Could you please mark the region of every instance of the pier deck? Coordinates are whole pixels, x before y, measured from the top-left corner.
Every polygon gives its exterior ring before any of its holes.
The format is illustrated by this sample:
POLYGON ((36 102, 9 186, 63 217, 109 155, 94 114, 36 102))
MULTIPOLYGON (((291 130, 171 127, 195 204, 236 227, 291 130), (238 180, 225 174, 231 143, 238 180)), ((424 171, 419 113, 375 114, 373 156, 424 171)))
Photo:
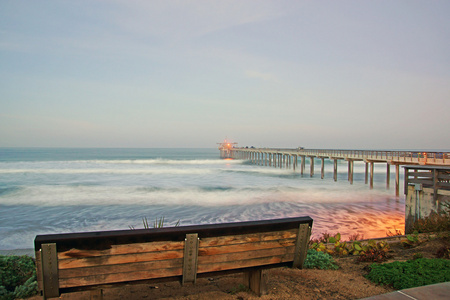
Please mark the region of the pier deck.
POLYGON ((365 163, 365 183, 370 182, 370 188, 373 188, 374 163, 385 163, 387 167, 386 186, 389 189, 390 181, 390 167, 392 164, 395 168, 395 185, 396 195, 399 196, 399 177, 401 165, 416 165, 450 166, 450 152, 430 152, 408 151, 391 151, 369 150, 344 150, 322 149, 306 149, 300 148, 294 149, 241 147, 229 149, 229 157, 239 159, 247 159, 251 161, 255 164, 267 166, 292 168, 295 170, 298 166, 298 157, 301 160, 300 171, 303 176, 305 168, 305 161, 307 157, 310 162, 310 176, 314 176, 314 159, 321 159, 321 178, 324 179, 325 159, 329 159, 334 161, 334 180, 337 181, 337 160, 344 160, 348 162, 348 179, 351 184, 353 183, 353 173, 354 161, 361 161, 365 163))

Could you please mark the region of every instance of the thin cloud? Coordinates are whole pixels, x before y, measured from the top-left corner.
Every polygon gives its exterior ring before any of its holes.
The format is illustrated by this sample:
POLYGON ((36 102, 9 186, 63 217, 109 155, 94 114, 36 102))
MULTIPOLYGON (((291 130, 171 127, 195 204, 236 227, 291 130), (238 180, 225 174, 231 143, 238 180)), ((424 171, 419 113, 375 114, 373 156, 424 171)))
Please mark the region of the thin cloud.
POLYGON ((276 76, 270 73, 261 72, 249 70, 248 69, 245 73, 246 77, 251 78, 259 79, 265 81, 279 82, 279 81, 276 76))

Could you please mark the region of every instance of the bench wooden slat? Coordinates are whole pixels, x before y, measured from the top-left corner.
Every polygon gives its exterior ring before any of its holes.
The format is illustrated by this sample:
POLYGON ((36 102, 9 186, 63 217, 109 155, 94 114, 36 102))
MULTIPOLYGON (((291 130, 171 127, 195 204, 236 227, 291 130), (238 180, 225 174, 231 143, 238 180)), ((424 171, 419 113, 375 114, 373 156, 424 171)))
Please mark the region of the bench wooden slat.
POLYGON ((131 263, 152 261, 156 261, 181 258, 183 257, 183 253, 182 249, 177 251, 170 251, 156 252, 137 254, 124 255, 110 256, 98 257, 76 258, 67 259, 59 261, 59 270, 65 269, 85 267, 91 267, 103 265, 111 265, 131 263))
POLYGON ((70 269, 65 269, 59 270, 59 278, 68 278, 90 276, 94 274, 105 275, 103 274, 122 273, 132 272, 135 270, 155 270, 164 269, 181 268, 183 263, 183 259, 179 258, 178 259, 168 260, 154 261, 135 263, 124 264, 114 265, 101 265, 93 267, 76 268, 70 269))
POLYGON ((151 252, 155 252, 171 250, 184 250, 184 242, 163 241, 161 242, 138 243, 134 244, 114 245, 109 249, 105 250, 85 250, 73 249, 66 251, 58 253, 58 258, 59 260, 72 258, 85 257, 106 256, 109 255, 115 255, 137 253, 151 252))
POLYGON ((246 234, 230 236, 225 236, 218 239, 217 237, 203 238, 200 239, 200 247, 218 246, 225 245, 237 244, 264 241, 276 240, 281 239, 296 238, 297 233, 298 229, 290 229, 292 230, 277 231, 265 233, 250 234, 246 234))
POLYGON ((292 261, 294 257, 294 254, 289 254, 291 255, 266 257, 260 258, 247 260, 235 261, 223 262, 214 264, 200 265, 198 267, 198 273, 205 273, 221 271, 237 269, 241 269, 251 267, 264 266, 286 262, 292 261))
POLYGON ((282 240, 266 242, 246 243, 247 244, 232 245, 226 246, 199 248, 199 257, 204 256, 221 254, 226 253, 243 252, 247 251, 267 249, 276 248, 281 248, 295 245, 295 239, 291 239, 289 240, 282 240))
POLYGON ((205 256, 199 256, 198 261, 199 265, 207 264, 211 264, 218 263, 231 260, 245 260, 247 259, 258 258, 276 256, 282 256, 288 254, 293 254, 296 247, 292 246, 291 247, 279 248, 260 249, 255 251, 238 252, 232 253, 227 253, 215 255, 205 256))
POLYGON ((143 271, 137 270, 127 273, 120 273, 100 275, 81 277, 72 278, 60 279, 60 287, 64 288, 82 286, 86 286, 95 285, 116 283, 134 281, 169 277, 178 276, 183 273, 181 268, 172 268, 174 269, 150 270, 143 271))

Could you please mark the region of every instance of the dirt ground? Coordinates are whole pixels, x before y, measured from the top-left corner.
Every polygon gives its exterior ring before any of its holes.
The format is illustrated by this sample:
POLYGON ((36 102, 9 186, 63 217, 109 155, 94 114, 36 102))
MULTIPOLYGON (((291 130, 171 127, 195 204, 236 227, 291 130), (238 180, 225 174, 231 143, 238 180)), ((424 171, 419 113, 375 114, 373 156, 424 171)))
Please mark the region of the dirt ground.
MULTIPOLYGON (((335 257, 336 261, 339 266, 339 270, 324 270, 280 268, 265 270, 267 281, 267 294, 259 297, 242 287, 242 274, 230 275, 198 279, 195 285, 190 284, 183 286, 177 282, 160 283, 151 285, 133 285, 116 288, 104 289, 103 296, 106 300, 142 299, 175 299, 208 300, 233 299, 237 300, 254 299, 359 299, 393 291, 389 286, 378 286, 366 279, 364 275, 368 273, 367 266, 372 263, 358 262, 356 257, 335 257)), ((448 236, 444 237, 426 241, 415 247, 407 249, 398 242, 399 238, 392 240, 390 253, 391 257, 388 262, 412 259, 415 253, 421 253, 424 258, 435 258, 438 250, 444 246, 450 246, 450 240, 448 236)), ((89 299, 89 293, 81 292, 79 293, 63 294, 61 299, 89 299)), ((40 297, 33 297, 29 299, 40 299, 40 297)))

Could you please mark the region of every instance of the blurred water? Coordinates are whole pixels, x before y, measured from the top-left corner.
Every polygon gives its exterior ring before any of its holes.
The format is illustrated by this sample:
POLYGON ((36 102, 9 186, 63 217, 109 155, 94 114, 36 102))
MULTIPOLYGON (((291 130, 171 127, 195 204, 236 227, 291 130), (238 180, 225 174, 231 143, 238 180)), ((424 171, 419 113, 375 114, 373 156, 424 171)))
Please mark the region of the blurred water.
POLYGON ((375 186, 372 191, 364 182, 364 165, 355 162, 354 184, 350 185, 347 180, 347 164, 341 161, 338 167, 338 182, 333 181, 332 162, 327 163, 325 179, 320 180, 320 171, 311 179, 308 173, 302 176, 297 171, 253 165, 243 160, 220 160, 218 149, 36 149, 2 148, 0 152, 0 250, 32 248, 34 237, 38 234, 124 229, 131 227, 142 228, 142 218, 146 217, 150 222, 161 217, 165 217, 165 226, 173 225, 179 220, 184 225, 268 219, 309 215, 314 219, 313 236, 324 232, 341 232, 344 237, 358 232, 366 238, 385 236, 387 230, 394 228, 404 230, 404 197, 396 198, 393 190, 385 190, 386 165, 375 166, 375 186))

